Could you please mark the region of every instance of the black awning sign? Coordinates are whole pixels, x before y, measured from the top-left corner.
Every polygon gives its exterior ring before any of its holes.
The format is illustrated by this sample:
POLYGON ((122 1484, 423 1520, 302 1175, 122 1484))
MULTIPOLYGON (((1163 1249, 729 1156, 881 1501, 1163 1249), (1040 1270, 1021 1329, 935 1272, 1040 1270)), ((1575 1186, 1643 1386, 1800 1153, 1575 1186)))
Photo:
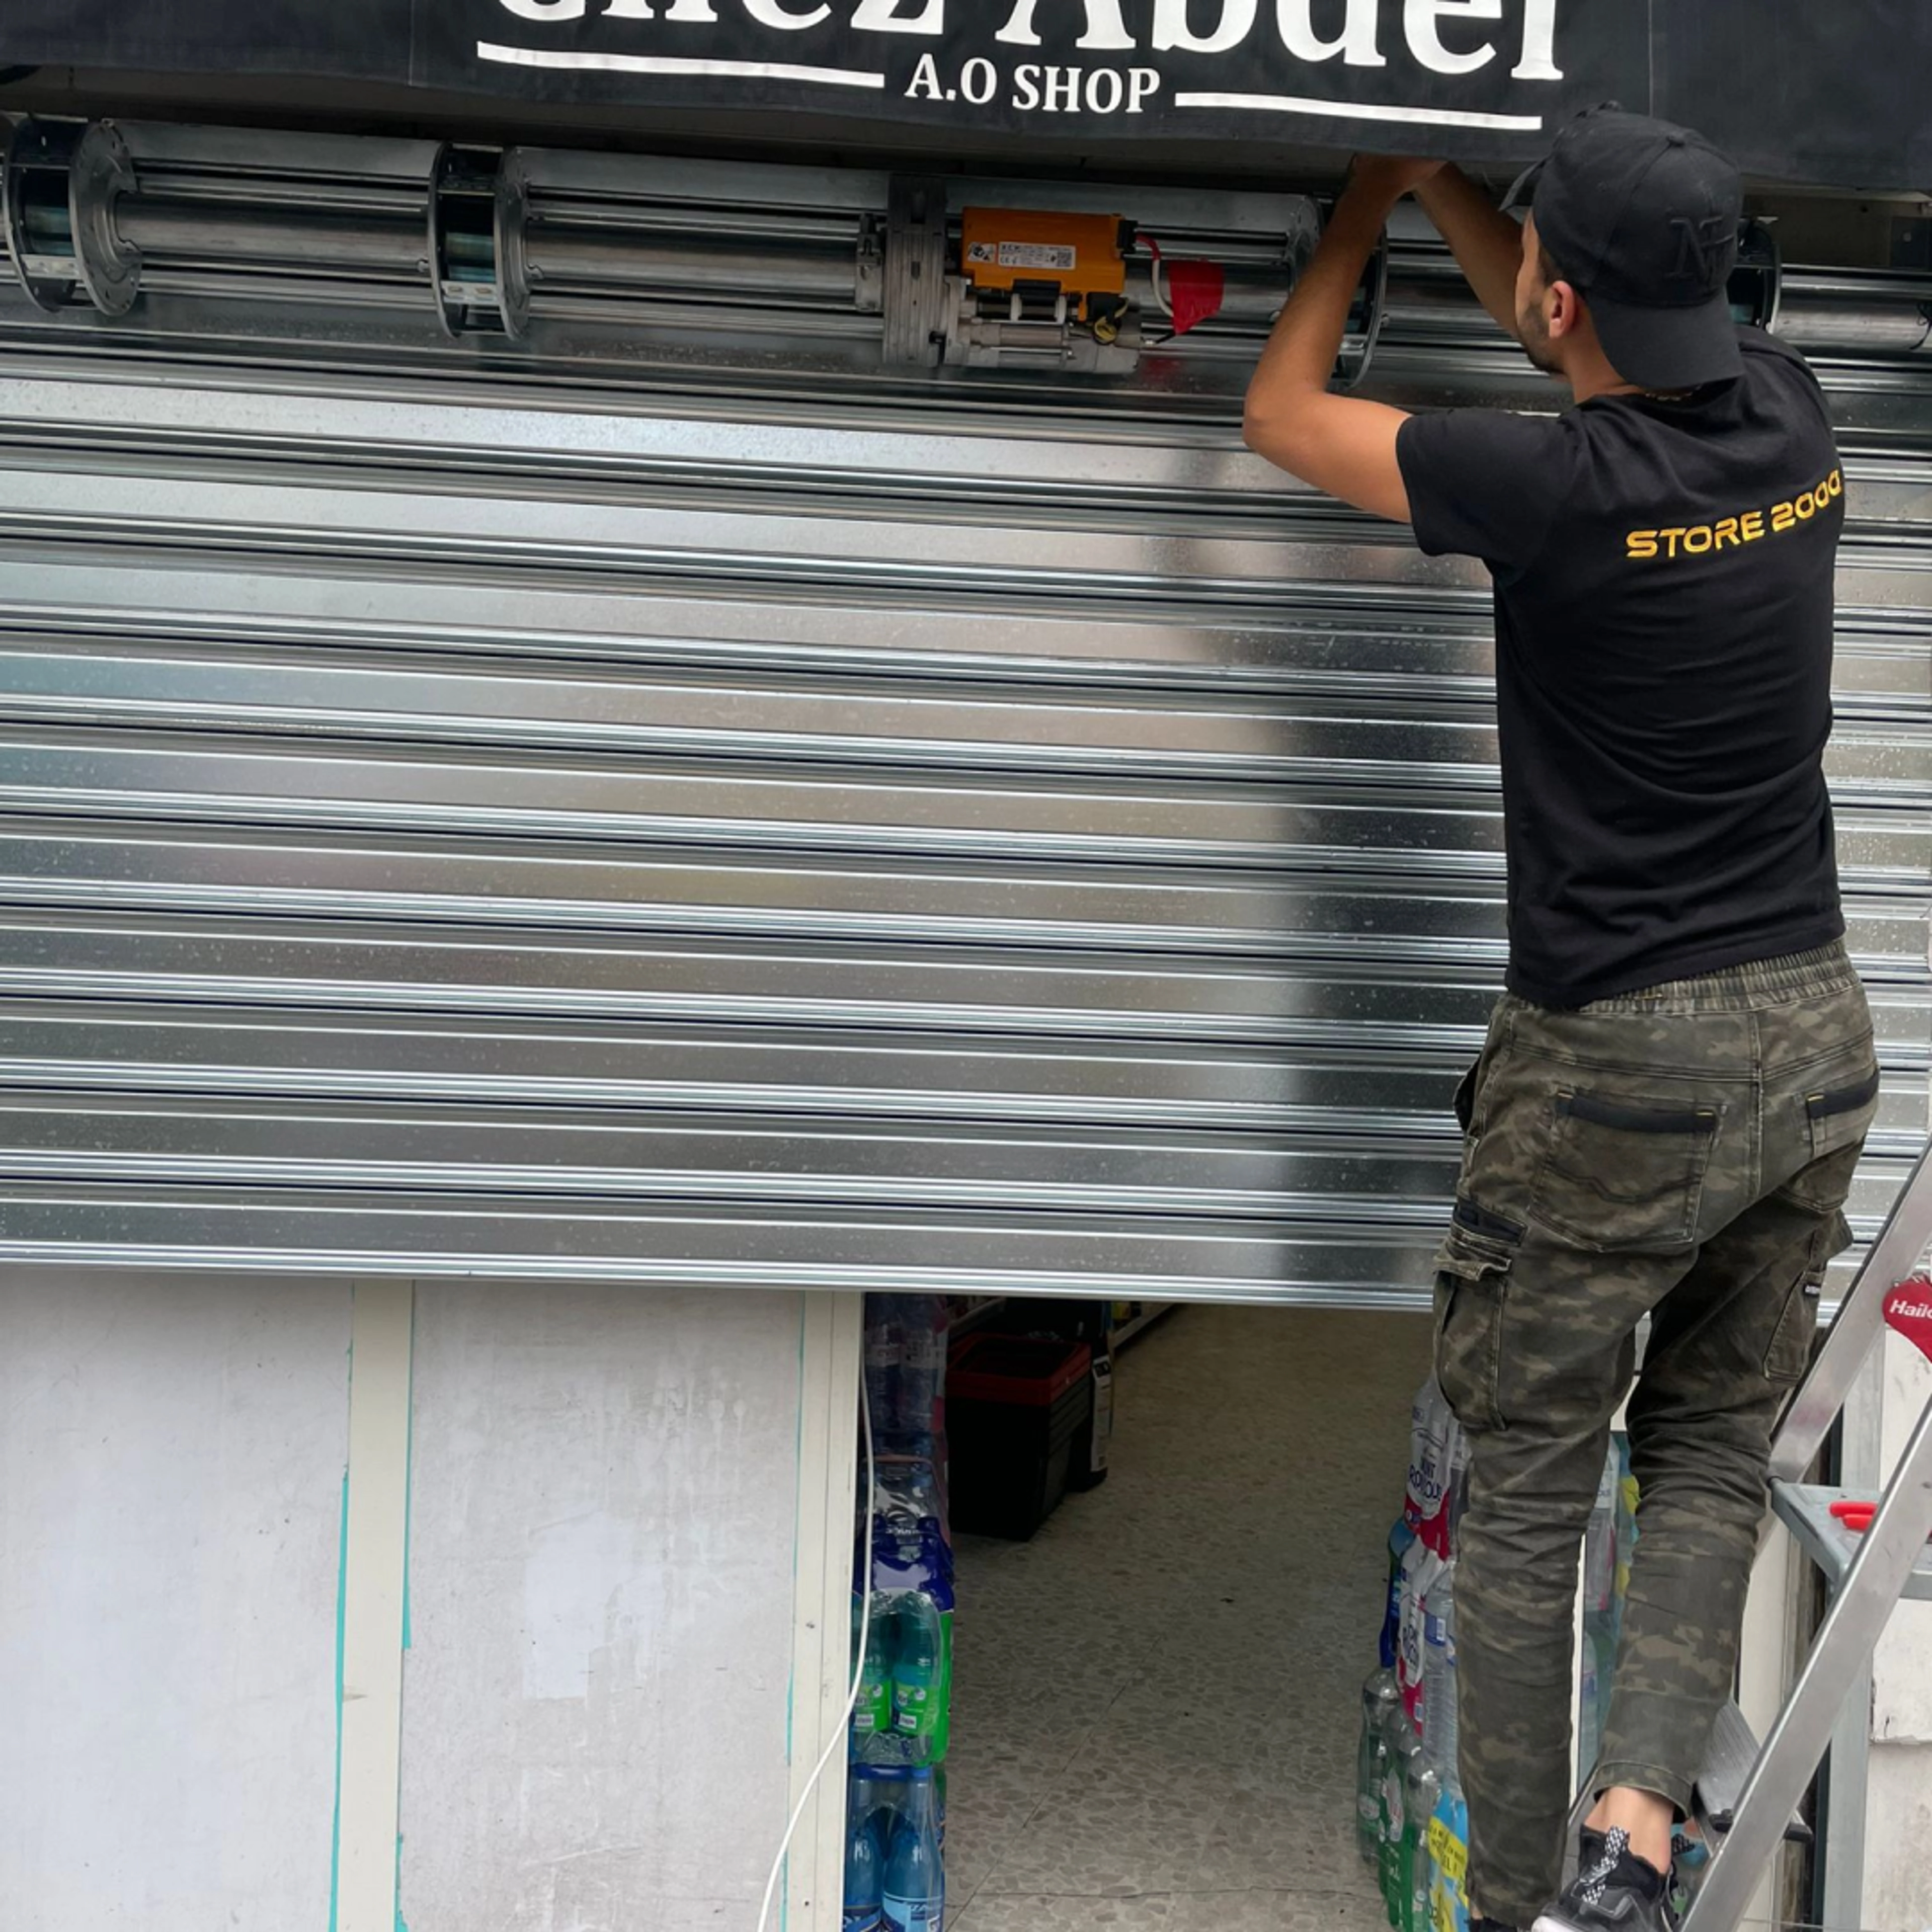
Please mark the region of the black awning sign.
MULTIPOLYGON (((478 0, 469 10, 483 23, 470 49, 434 38, 436 62, 513 70, 530 75, 684 86, 714 99, 816 94, 893 118, 972 124, 1031 120, 1090 124, 1128 118, 1166 133, 1225 131, 1237 120, 1258 133, 1332 124, 1534 136, 1568 103, 1558 41, 1562 14, 1592 11, 1587 0, 478 0)), ((1590 34, 1592 99, 1606 80, 1601 32, 1590 34)), ((1630 56, 1642 52, 1642 9, 1617 7, 1638 28, 1617 34, 1630 56)))
POLYGON ((98 70, 372 80, 540 102, 716 111, 722 118, 794 111, 899 124, 918 145, 940 148, 956 134, 1070 136, 1096 142, 1178 140, 1432 152, 1486 163, 1517 164, 1541 152, 1569 115, 1605 99, 1699 127, 1756 174, 1879 190, 1932 188, 1932 6, 1924 0, 5 0, 0 6, 0 68, 44 63, 98 70))

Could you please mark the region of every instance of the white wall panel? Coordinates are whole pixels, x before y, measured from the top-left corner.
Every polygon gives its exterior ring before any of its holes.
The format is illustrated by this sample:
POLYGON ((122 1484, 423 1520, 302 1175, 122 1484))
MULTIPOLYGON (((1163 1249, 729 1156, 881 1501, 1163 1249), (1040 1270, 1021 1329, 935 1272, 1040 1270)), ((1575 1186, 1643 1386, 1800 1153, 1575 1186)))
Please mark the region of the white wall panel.
POLYGON ((1917 1932, 1932 1924, 1932 1860, 1926 1855, 1932 1841, 1932 1744, 1900 1744, 1875 1748, 1870 1760, 1867 1801, 1868 1834, 1866 1878, 1861 1923, 1880 1932, 1917 1932))
POLYGON ((328 1922, 335 1771, 337 1605, 346 1438, 350 1290, 344 1282, 179 1276, 170 1280, 14 1270, 0 1280, 0 1922, 11 1932, 175 1932, 322 1930, 328 1922))
MULTIPOLYGON (((1876 1650, 1874 1666, 1874 1738, 1880 1742, 1932 1746, 1932 1604, 1901 1602, 1876 1650)), ((1932 1365, 1904 1339, 1890 1334, 1886 1338, 1882 1372, 1882 1470, 1888 1479, 1916 1424, 1932 1400, 1932 1365)))
MULTIPOLYGON (((401 1911, 412 1932, 578 1932, 578 1928, 705 1926, 748 1932, 787 1812, 806 1297, 422 1284, 416 1326, 410 1576, 411 1644, 404 1662, 401 1911)), ((800 1746, 816 1727, 817 1685, 800 1688, 800 1746)))

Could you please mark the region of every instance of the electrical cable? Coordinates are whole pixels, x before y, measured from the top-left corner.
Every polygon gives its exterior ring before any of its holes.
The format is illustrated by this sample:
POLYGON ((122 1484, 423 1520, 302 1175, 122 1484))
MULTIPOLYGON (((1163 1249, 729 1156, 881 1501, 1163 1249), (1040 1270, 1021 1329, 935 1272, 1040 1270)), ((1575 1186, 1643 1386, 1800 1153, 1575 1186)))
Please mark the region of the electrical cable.
POLYGON ((1163 282, 1163 255, 1159 244, 1150 236, 1139 234, 1136 238, 1147 247, 1150 254, 1150 281, 1154 300, 1162 314, 1172 321, 1174 313, 1172 302, 1163 282))
POLYGON ((869 1393, 861 1366, 860 1403, 866 1475, 866 1530, 861 1617, 850 1692, 841 1718, 797 1801, 770 1872, 757 1924, 757 1932, 767 1932, 771 1910, 795 1834, 808 1805, 836 1754, 845 1746, 862 1685, 869 1640, 873 1592, 871 1587, 876 1538, 877 1471, 869 1393))

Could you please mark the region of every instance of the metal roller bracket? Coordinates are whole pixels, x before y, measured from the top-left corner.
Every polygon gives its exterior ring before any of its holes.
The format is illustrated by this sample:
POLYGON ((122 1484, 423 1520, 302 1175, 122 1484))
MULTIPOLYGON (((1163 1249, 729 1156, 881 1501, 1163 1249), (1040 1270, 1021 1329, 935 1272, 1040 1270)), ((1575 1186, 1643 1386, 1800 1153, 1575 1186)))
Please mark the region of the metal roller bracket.
POLYGON ((1782 302, 1783 275, 1781 250, 1774 224, 1754 218, 1740 224, 1738 261, 1729 282, 1728 296, 1736 321, 1775 332, 1782 302))
POLYGON ((8 245, 16 273, 26 295, 40 309, 52 313, 68 305, 74 292, 77 271, 71 254, 46 254, 31 231, 28 218, 30 175, 38 170, 65 170, 78 138, 76 128, 28 120, 17 124, 9 145, 4 168, 4 214, 8 245))
POLYGON ((883 314, 885 305, 886 224, 880 217, 869 214, 861 221, 855 256, 854 308, 860 314, 883 314))
POLYGON ((933 368, 938 364, 947 314, 947 202, 946 183, 940 179, 894 178, 890 190, 884 289, 884 360, 890 365, 933 368))
POLYGON ((512 341, 522 342, 528 333, 531 303, 531 277, 526 239, 530 202, 528 163, 521 149, 512 148, 503 154, 497 176, 494 215, 495 254, 498 308, 503 332, 512 341))
POLYGON ((22 289, 38 308, 51 314, 74 304, 77 292, 101 314, 116 317, 129 313, 138 294, 142 260, 140 250, 121 237, 116 220, 116 203, 138 185, 133 163, 122 136, 111 124, 29 121, 20 124, 9 146, 4 171, 4 214, 8 244, 22 289))
POLYGON ((1390 242, 1384 229, 1352 301, 1334 380, 1343 388, 1353 388, 1363 380, 1371 364, 1386 313, 1390 242))
POLYGON ((429 268, 439 321, 452 340, 476 329, 494 330, 519 340, 527 331, 530 304, 530 280, 525 238, 528 200, 527 173, 521 158, 514 152, 446 144, 439 150, 432 167, 428 202, 429 268))

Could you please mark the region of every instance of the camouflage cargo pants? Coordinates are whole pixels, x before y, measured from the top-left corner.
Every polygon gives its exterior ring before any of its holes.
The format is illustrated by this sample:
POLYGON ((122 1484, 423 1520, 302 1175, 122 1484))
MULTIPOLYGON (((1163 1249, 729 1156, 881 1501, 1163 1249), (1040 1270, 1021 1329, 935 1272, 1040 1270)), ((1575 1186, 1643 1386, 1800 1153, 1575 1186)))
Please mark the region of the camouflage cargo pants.
POLYGON ((1639 1539, 1596 1789, 1631 1785, 1687 1806, 1717 1712, 1732 1689, 1745 1587, 1763 1510, 1769 1436, 1779 1409, 1807 1365, 1826 1264, 1850 1239, 1842 1210, 1876 1102, 1877 1082, 1870 1012, 1845 952, 1838 946, 1561 1012, 1504 998, 1459 1103, 1466 1132, 1462 1180, 1436 1285, 1437 1366, 1444 1392, 1472 1436, 1471 1489, 1457 1573, 1462 1771, 1472 1820, 1471 1895, 1482 1912, 1526 1927, 1556 1892, 1571 1789, 1570 1730, 1579 1541, 1596 1493, 1614 1414, 1633 1377, 1637 1324, 1653 1324, 1627 1421, 1641 1494, 1639 1539))

